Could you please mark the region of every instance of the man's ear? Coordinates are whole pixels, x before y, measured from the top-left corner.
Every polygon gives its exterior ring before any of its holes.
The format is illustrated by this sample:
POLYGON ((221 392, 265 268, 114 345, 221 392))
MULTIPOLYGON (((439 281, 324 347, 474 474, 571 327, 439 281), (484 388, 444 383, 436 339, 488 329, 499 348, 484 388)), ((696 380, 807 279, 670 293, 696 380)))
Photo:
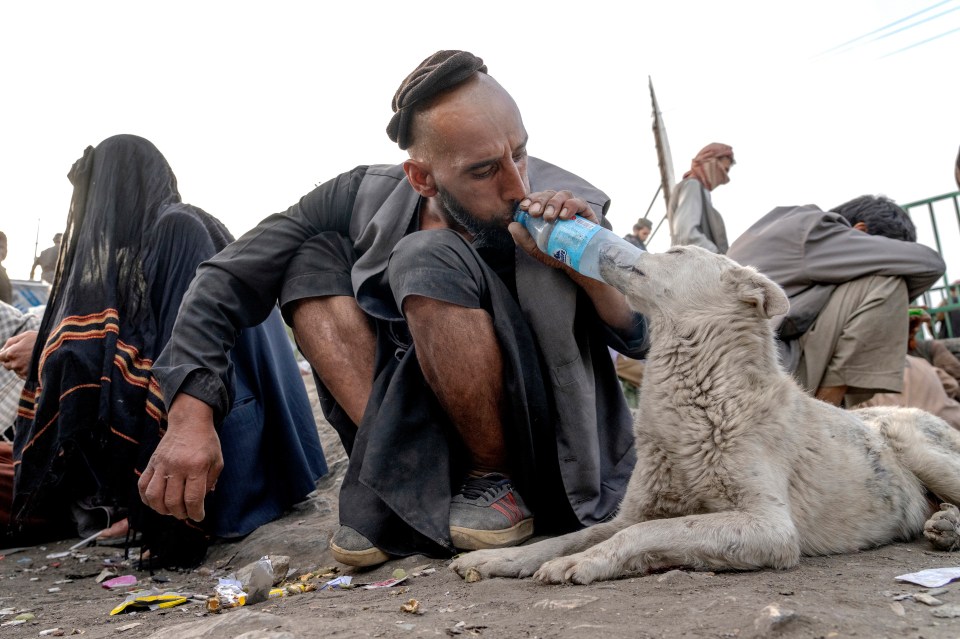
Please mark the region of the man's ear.
POLYGON ((432 174, 426 163, 421 160, 407 159, 403 165, 404 171, 409 182, 416 192, 425 197, 434 197, 437 193, 436 184, 432 174))
POLYGON ((852 229, 853 228, 860 231, 865 233, 869 233, 868 228, 865 222, 861 221, 853 225, 852 229))

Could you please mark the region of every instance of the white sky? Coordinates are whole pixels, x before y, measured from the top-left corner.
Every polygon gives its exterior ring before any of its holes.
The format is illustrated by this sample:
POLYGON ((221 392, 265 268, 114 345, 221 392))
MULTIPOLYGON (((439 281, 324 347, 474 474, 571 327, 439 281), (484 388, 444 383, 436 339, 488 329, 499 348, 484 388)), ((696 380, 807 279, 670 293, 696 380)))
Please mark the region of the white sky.
MULTIPOLYGON (((0 227, 9 237, 8 273, 14 279, 28 276, 38 227, 41 251, 64 225, 71 192, 66 173, 85 147, 116 133, 135 133, 153 141, 174 168, 183 198, 217 216, 238 236, 268 214, 285 209, 315 185, 359 164, 400 162, 405 156, 384 134, 396 85, 426 56, 441 48, 467 49, 485 59, 491 74, 516 98, 530 133, 530 153, 577 172, 613 197, 610 220, 621 235, 647 210, 659 183, 646 78, 652 77, 665 121, 678 178, 701 147, 712 140, 733 145, 737 159, 731 183, 714 191, 714 203, 725 218, 731 240, 774 206, 812 203, 827 208, 864 193, 882 193, 904 203, 954 191, 953 164, 960 142, 960 90, 955 79, 960 50, 960 0, 849 0, 693 2, 491 0, 481 3, 424 0, 414 3, 360 2, 9 2, 0 7, 0 50, 3 85, 0 124, 0 227), (868 37, 859 37, 934 5, 933 9, 868 37)), ((664 226, 651 248, 659 251, 669 242, 664 226)), ((665 208, 658 199, 649 216, 657 223, 665 208)))

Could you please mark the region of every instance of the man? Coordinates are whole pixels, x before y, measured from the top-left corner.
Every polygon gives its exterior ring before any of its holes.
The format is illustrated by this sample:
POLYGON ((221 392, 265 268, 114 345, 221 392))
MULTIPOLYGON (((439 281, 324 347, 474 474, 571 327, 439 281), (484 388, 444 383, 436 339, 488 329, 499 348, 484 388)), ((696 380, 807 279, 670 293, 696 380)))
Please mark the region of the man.
POLYGON ((312 364, 328 420, 336 428, 351 458, 340 496, 341 526, 330 542, 335 557, 344 564, 373 565, 398 555, 513 545, 532 535, 532 511, 542 532, 559 531, 599 522, 615 512, 635 460, 629 414, 606 347, 641 357, 646 346, 646 323, 614 288, 582 276, 537 250, 532 238, 512 218, 517 205, 552 220, 580 215, 596 222, 609 203, 605 195, 575 176, 526 154, 527 134, 515 103, 476 56, 462 51, 441 51, 428 58, 404 80, 394 98, 388 136, 410 155, 402 165, 358 167, 322 185, 283 214, 273 215, 199 269, 178 317, 171 340, 154 367, 169 405, 168 429, 139 482, 142 498, 159 512, 198 520, 203 496, 215 484, 220 454, 214 425, 228 404, 227 353, 236 330, 261 318, 279 301, 303 353, 312 364))
POLYGON ((671 245, 696 245, 716 253, 725 254, 728 248, 724 222, 718 211, 713 207, 711 193, 717 187, 729 182, 729 170, 735 163, 732 147, 721 143, 712 143, 702 148, 692 161, 691 169, 685 173, 671 195, 668 207, 668 215, 671 237, 671 245))
POLYGON ((859 403, 877 392, 900 392, 903 384, 904 354, 907 349, 908 303, 935 282, 945 270, 944 262, 934 250, 916 243, 916 230, 908 214, 888 198, 865 195, 826 212, 812 205, 776 208, 758 221, 734 242, 727 255, 740 263, 753 266, 782 286, 790 299, 790 310, 780 325, 781 361, 806 389, 820 399, 838 405, 859 403))
POLYGON ((647 250, 645 243, 651 234, 652 224, 650 220, 646 218, 640 218, 633 226, 632 233, 623 237, 631 244, 643 250, 647 250))
POLYGON ((12 304, 13 298, 12 286, 8 276, 6 270, 2 265, 7 256, 7 236, 2 232, 0 232, 0 302, 8 304, 12 304))
POLYGON ((36 258, 30 272, 30 279, 33 280, 37 266, 41 267, 41 279, 45 282, 52 284, 54 280, 57 262, 59 256, 60 246, 62 239, 62 233, 57 233, 53 238, 53 246, 44 249, 36 258))

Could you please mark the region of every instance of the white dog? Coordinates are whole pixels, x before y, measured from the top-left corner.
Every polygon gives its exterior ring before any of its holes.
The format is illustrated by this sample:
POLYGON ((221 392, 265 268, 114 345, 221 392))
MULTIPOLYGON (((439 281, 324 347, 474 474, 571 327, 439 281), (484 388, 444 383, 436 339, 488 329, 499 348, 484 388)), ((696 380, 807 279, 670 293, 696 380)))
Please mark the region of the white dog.
MULTIPOLYGON (((520 547, 472 552, 453 561, 452 568, 462 576, 474 568, 483 576, 534 577, 543 583, 586 583, 672 566, 717 569, 787 568, 797 564, 800 556, 851 552, 918 536, 935 507, 927 491, 948 502, 960 501, 960 435, 938 418, 916 409, 874 408, 848 412, 807 396, 778 365, 771 317, 787 312, 788 301, 781 288, 755 270, 697 247, 676 247, 663 254, 644 253, 635 264, 617 264, 618 255, 604 255, 600 271, 650 322, 652 345, 645 370, 635 434, 638 461, 616 519, 571 534, 520 547)), ((950 507, 928 523, 926 535, 943 548, 956 542, 957 509, 950 507)))

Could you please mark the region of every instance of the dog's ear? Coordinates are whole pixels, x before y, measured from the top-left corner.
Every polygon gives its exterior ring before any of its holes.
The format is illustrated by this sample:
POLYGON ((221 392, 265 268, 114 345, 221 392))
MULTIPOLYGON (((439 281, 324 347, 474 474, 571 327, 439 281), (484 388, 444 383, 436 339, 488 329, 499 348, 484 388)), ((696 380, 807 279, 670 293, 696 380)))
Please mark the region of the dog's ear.
POLYGON ((751 267, 739 267, 722 272, 723 281, 733 286, 739 300, 756 307, 761 317, 765 319, 784 314, 789 310, 789 301, 782 289, 772 281, 751 267))

